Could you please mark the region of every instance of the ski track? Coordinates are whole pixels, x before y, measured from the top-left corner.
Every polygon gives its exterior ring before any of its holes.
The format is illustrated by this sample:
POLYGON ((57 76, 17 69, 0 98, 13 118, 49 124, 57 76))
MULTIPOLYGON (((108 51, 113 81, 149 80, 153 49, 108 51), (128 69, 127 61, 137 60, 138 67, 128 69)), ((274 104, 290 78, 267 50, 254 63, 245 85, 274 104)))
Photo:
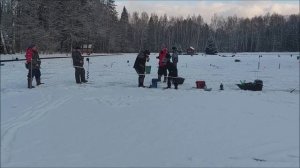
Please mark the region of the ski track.
POLYGON ((293 154, 294 151, 297 150, 297 147, 291 146, 289 148, 283 147, 277 147, 281 145, 280 142, 268 141, 270 142, 261 143, 247 146, 247 147, 242 148, 242 152, 238 155, 230 157, 227 159, 236 160, 247 160, 251 159, 255 161, 256 162, 266 162, 275 164, 286 163, 290 163, 291 159, 297 161, 298 158, 299 160, 299 156, 293 154), (281 156, 280 159, 275 157, 280 156, 281 156), (248 152, 243 152, 246 151, 248 152))
MULTIPOLYGON (((101 104, 107 106, 116 108, 123 107, 129 107, 134 104, 137 104, 141 102, 144 102, 145 100, 138 97, 128 96, 124 95, 124 96, 119 95, 121 96, 117 98, 113 96, 109 96, 95 97, 87 97, 83 98, 83 100, 89 102, 87 101, 92 101, 97 104, 101 104)), ((152 99, 146 98, 147 100, 151 100, 152 99)))
POLYGON ((37 120, 41 119, 42 117, 46 116, 47 112, 55 109, 59 107, 70 100, 72 96, 66 96, 59 99, 53 101, 53 100, 50 95, 45 97, 47 98, 44 98, 43 102, 35 107, 30 107, 24 110, 24 114, 8 121, 2 124, 1 125, 1 152, 6 154, 1 155, 3 156, 3 163, 9 163, 11 160, 11 156, 10 152, 17 134, 18 130, 32 123, 37 120))

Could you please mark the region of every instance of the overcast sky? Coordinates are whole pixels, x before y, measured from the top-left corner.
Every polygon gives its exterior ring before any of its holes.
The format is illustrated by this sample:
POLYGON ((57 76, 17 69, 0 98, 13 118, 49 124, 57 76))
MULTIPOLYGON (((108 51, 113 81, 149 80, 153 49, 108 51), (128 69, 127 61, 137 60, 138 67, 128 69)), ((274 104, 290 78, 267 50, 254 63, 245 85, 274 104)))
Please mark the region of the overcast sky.
POLYGON ((209 22, 211 18, 214 14, 225 16, 232 16, 236 14, 239 17, 252 17, 256 15, 263 15, 268 12, 272 13, 274 12, 285 15, 294 14, 299 13, 299 0, 233 0, 184 0, 178 1, 170 0, 115 0, 116 7, 119 14, 121 13, 124 6, 125 6, 130 14, 136 11, 140 13, 143 11, 147 12, 148 14, 155 13, 159 15, 167 14, 169 16, 183 16, 185 17, 189 15, 192 16, 193 14, 197 15, 199 14, 203 17, 206 22, 209 22))

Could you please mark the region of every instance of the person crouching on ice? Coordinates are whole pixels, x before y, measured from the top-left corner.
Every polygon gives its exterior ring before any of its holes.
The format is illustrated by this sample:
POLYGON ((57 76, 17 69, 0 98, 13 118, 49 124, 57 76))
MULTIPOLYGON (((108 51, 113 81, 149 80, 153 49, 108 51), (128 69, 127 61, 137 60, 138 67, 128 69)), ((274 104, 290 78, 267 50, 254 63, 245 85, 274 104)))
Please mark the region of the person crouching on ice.
POLYGON ((75 79, 77 84, 79 84, 83 82, 84 83, 88 82, 85 78, 85 70, 83 66, 84 64, 84 59, 81 53, 80 47, 75 47, 75 49, 72 53, 73 65, 75 69, 75 79))
POLYGON ((139 77, 138 78, 138 87, 145 87, 144 84, 145 73, 146 61, 148 62, 149 60, 150 51, 149 50, 145 50, 141 52, 137 55, 134 65, 134 67, 133 67, 136 71, 139 77))
POLYGON ((166 67, 169 73, 168 74, 167 88, 171 88, 171 81, 174 85, 176 90, 177 88, 178 90, 178 81, 177 83, 178 76, 178 72, 177 68, 176 63, 170 61, 171 58, 170 53, 167 53, 166 58, 167 58, 167 62, 166 67))

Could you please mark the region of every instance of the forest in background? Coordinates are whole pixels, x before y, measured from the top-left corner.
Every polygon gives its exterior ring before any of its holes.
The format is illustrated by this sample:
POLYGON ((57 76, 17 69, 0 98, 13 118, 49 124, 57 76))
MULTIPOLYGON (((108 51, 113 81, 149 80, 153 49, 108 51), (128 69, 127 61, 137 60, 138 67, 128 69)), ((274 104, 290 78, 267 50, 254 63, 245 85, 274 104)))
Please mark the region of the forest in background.
POLYGON ((204 52, 209 40, 213 40, 217 48, 218 52, 282 52, 286 51, 293 52, 299 51, 300 41, 299 35, 300 27, 300 14, 296 14, 285 16, 276 13, 250 18, 243 18, 236 16, 223 17, 218 15, 213 16, 210 23, 205 23, 201 15, 184 17, 169 17, 166 13, 163 17, 153 13, 149 14, 145 12, 140 13, 127 11, 125 6, 119 18, 114 0, 4 0, 0 0, 0 54, 23 52, 31 43, 37 44, 40 51, 48 53, 60 52, 63 53, 70 52, 73 47, 84 44, 92 44, 94 52, 105 52, 109 53, 114 52, 138 52, 142 49, 148 49, 152 52, 158 52, 163 44, 170 48, 173 46, 183 50, 191 46, 195 48, 197 52, 204 52))

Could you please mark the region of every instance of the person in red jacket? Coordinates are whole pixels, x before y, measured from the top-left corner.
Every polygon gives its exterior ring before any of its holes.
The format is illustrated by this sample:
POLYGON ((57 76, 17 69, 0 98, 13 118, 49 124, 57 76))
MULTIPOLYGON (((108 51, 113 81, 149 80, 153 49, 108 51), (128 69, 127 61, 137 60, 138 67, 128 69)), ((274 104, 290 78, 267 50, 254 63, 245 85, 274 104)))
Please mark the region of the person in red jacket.
POLYGON ((28 70, 27 80, 28 82, 28 88, 34 88, 34 86, 32 86, 32 82, 34 76, 36 80, 36 84, 38 85, 45 84, 43 83, 42 83, 40 78, 41 76, 40 67, 41 63, 38 52, 36 45, 32 44, 26 50, 26 56, 25 54, 26 60, 26 67, 28 70))
POLYGON ((164 75, 164 81, 162 82, 166 82, 167 76, 167 67, 166 69, 167 60, 166 56, 168 52, 168 50, 165 46, 160 52, 158 57, 157 57, 159 60, 158 76, 158 81, 161 81, 161 76, 164 75))

